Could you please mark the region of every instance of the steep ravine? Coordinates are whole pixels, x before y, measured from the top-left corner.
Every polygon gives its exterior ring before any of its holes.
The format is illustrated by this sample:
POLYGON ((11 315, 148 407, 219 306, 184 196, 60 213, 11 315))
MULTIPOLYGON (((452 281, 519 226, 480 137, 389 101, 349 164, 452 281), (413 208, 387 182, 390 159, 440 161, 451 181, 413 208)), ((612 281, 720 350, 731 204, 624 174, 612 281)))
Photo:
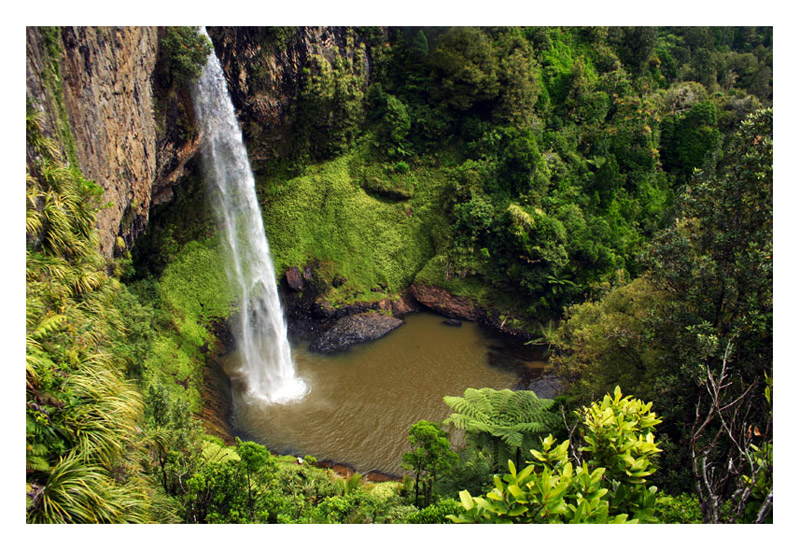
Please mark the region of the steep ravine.
MULTIPOLYGON (((180 185, 186 164, 197 154, 200 137, 195 128, 188 90, 175 87, 159 73, 159 40, 164 27, 26 27, 26 96, 29 107, 44 114, 44 133, 55 139, 67 159, 78 164, 83 175, 103 188, 103 209, 98 218, 101 251, 107 259, 113 257, 118 235, 129 249, 146 228, 152 206, 171 201, 174 186, 180 185)), ((209 28, 223 66, 246 137, 251 158, 274 158, 286 149, 290 107, 297 94, 305 65, 311 53, 326 56, 353 55, 352 38, 348 44, 345 28, 300 27, 293 31, 287 44, 276 44, 266 27, 209 28)))
MULTIPOLYGON (((149 227, 154 206, 164 213, 180 203, 173 199, 197 175, 192 173, 202 135, 196 129, 188 90, 164 79, 160 46, 161 27, 28 27, 26 31, 26 95, 28 106, 44 114, 44 132, 55 140, 67 160, 77 164, 83 175, 103 188, 102 209, 98 218, 101 252, 108 260, 126 249, 130 250, 149 227)), ((282 35, 260 28, 208 28, 224 69, 252 160, 263 163, 279 158, 290 146, 291 116, 306 67, 312 56, 348 58, 367 83, 373 70, 369 51, 362 57, 356 56, 361 40, 352 28, 300 27, 282 35)), ((434 288, 418 285, 384 294, 386 298, 332 307, 325 299, 325 288, 295 289, 292 281, 282 276, 283 292, 293 331, 317 336, 343 317, 376 311, 398 316, 428 308, 450 317, 478 320, 503 329, 500 315, 434 288)), ((204 378, 214 381, 205 398, 219 435, 231 434, 224 426, 226 385, 210 372, 204 378)), ((175 211, 173 218, 180 220, 183 214, 175 211)))

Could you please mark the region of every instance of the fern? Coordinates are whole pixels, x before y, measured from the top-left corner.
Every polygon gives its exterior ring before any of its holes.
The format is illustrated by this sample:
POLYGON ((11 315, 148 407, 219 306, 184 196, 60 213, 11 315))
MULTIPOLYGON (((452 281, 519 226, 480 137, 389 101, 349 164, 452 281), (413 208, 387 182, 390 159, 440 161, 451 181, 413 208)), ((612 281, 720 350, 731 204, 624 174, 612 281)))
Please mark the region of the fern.
POLYGON ((508 389, 497 390, 489 388, 476 389, 467 388, 463 397, 453 396, 444 396, 444 401, 454 412, 443 422, 465 431, 476 445, 490 453, 496 465, 502 465, 518 456, 520 449, 524 451, 537 445, 537 437, 546 435, 559 425, 559 417, 549 409, 554 405, 552 400, 538 398, 533 391, 515 391, 508 389))

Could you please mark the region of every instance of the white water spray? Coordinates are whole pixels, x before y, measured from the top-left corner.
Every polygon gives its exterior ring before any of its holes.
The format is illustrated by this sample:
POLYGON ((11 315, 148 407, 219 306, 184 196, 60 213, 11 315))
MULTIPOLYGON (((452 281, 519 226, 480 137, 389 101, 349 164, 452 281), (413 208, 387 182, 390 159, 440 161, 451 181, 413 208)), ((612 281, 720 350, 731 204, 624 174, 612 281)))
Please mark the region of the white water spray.
MULTIPOLYGON (((238 301, 239 309, 233 320, 233 330, 241 358, 247 398, 273 403, 285 403, 301 399, 308 392, 305 382, 296 375, 287 336, 287 328, 277 291, 274 269, 255 191, 255 182, 220 63, 212 49, 194 95, 195 112, 203 134, 203 160, 211 198, 229 255, 225 264, 231 292, 238 301)), ((205 28, 200 31, 207 36, 205 28)))

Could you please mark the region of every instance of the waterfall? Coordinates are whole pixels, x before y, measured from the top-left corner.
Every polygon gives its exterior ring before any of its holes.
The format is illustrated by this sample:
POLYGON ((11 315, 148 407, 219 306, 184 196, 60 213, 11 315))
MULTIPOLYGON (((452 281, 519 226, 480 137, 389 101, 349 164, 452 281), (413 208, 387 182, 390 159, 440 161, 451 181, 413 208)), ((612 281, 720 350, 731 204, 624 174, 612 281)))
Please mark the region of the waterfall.
MULTIPOLYGON (((212 49, 202 75, 195 89, 194 102, 196 116, 203 135, 202 158, 217 222, 220 226, 227 255, 225 266, 231 293, 239 306, 232 320, 232 328, 241 360, 241 371, 244 381, 246 398, 275 403, 286 403, 302 398, 307 391, 305 382, 296 375, 287 336, 287 329, 278 293, 271 256, 255 191, 255 182, 220 63, 212 49)), ((208 36, 204 27, 200 31, 208 36)))

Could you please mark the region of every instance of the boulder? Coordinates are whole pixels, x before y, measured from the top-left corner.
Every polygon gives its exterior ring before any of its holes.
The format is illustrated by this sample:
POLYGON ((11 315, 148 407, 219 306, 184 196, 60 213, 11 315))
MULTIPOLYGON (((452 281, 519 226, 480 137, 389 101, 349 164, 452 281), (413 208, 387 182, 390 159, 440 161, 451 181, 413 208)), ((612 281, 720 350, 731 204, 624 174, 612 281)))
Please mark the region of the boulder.
POLYGON ((292 267, 287 270, 285 274, 287 282, 290 288, 295 291, 300 291, 304 288, 305 282, 303 275, 298 267, 292 267))
POLYGON ((338 320, 326 331, 312 340, 308 350, 316 353, 331 354, 344 351, 356 344, 377 339, 385 335, 402 324, 402 320, 386 315, 373 312, 357 314, 344 317, 338 320))
POLYGON ((417 283, 411 286, 412 295, 418 302, 438 313, 449 318, 452 318, 471 321, 478 321, 485 312, 472 300, 468 298, 452 295, 449 291, 433 286, 417 283))

